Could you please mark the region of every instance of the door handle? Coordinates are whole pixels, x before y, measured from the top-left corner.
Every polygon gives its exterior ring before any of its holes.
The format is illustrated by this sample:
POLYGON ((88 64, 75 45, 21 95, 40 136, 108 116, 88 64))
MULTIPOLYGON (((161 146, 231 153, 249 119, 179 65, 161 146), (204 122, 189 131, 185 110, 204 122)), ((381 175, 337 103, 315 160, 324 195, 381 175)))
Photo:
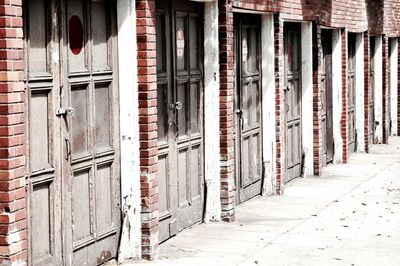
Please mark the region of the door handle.
POLYGON ((243 109, 236 109, 235 113, 241 118, 242 118, 243 114, 243 109))
POLYGON ((60 116, 73 115, 75 111, 76 110, 72 107, 67 107, 69 108, 57 108, 56 111, 56 116, 60 116))
POLYGON ((72 152, 72 146, 71 141, 67 138, 65 138, 66 146, 66 153, 65 160, 68 160, 72 152))
POLYGON ((172 103, 169 105, 169 109, 173 110, 173 109, 177 110, 181 110, 183 106, 184 105, 180 102, 178 101, 174 103, 172 103))

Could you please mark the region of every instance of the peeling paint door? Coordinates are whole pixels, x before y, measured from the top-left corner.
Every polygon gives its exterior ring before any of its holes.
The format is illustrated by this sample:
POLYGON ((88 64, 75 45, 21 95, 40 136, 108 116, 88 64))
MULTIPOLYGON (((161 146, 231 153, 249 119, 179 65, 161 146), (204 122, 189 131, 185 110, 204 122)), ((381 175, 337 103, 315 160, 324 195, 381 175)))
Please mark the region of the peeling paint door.
POLYGON ((321 88, 321 102, 320 113, 321 127, 322 145, 323 165, 332 162, 333 158, 334 147, 333 134, 333 124, 332 101, 332 31, 328 30, 322 30, 322 51, 321 74, 320 84, 321 88))
POLYGON ((98 265, 117 257, 121 221, 120 206, 118 95, 116 53, 116 22, 114 5, 108 1, 78 1, 48 2, 40 0, 29 1, 26 11, 27 39, 27 81, 29 92, 29 164, 28 191, 30 230, 30 263, 34 265, 98 265))
POLYGON ((284 30, 285 69, 285 84, 284 103, 285 107, 286 133, 286 171, 285 182, 288 182, 293 179, 301 176, 302 161, 301 120, 302 88, 301 85, 301 31, 299 23, 286 23, 284 30))
POLYGON ((158 138, 158 174, 159 188, 160 242, 165 240, 197 222, 201 221, 203 212, 204 185, 203 168, 203 112, 202 43, 202 15, 203 5, 197 2, 177 1, 156 1, 156 35, 157 57, 157 116, 158 138))
POLYGON ((356 145, 356 116, 355 111, 356 113, 356 58, 355 53, 356 55, 356 35, 349 32, 348 37, 348 96, 348 120, 349 148, 349 153, 355 152, 357 148, 356 145))
POLYGON ((260 34, 260 17, 242 15, 236 22, 237 40, 237 74, 238 78, 237 85, 236 101, 237 127, 236 134, 238 142, 238 147, 237 160, 238 168, 236 180, 239 190, 239 196, 238 201, 241 203, 257 195, 261 195, 262 177, 262 157, 261 153, 262 149, 261 120, 261 74, 260 67, 261 63, 260 34))
POLYGON ((62 189, 61 184, 62 180, 60 120, 55 117, 54 110, 59 104, 60 82, 58 65, 55 58, 59 56, 59 39, 57 27, 58 21, 57 10, 55 2, 47 2, 43 0, 24 1, 25 58, 26 62, 25 69, 25 79, 27 103, 26 111, 27 115, 27 156, 26 160, 27 170, 26 184, 27 188, 27 225, 29 230, 28 241, 28 265, 62 265, 62 216, 61 209, 62 189), (50 29, 49 20, 54 22, 54 28, 50 29))
POLYGON ((369 102, 368 106, 369 118, 369 144, 371 145, 375 143, 375 119, 374 106, 375 84, 375 37, 371 36, 373 37, 370 37, 370 85, 368 97, 369 102))

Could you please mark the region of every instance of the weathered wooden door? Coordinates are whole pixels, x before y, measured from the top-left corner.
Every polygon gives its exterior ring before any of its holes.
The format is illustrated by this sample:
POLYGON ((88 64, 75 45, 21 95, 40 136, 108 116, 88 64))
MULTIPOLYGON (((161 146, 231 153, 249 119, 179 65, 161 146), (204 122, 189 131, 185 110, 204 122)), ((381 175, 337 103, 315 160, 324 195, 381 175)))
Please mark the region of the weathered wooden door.
POLYGON ((348 118, 349 140, 349 152, 352 153, 356 151, 357 147, 356 138, 357 138, 356 133, 356 74, 356 55, 355 57, 356 51, 356 35, 349 32, 348 37, 348 118))
POLYGON ((160 241, 165 240, 191 225, 202 220, 203 209, 203 188, 204 184, 203 177, 203 106, 202 51, 202 4, 186 1, 166 1, 156 1, 157 16, 156 23, 157 61, 157 100, 158 152, 158 164, 160 228, 160 241))
POLYGON ((29 161, 32 166, 28 180, 29 192, 30 234, 30 263, 41 265, 98 265, 116 257, 121 223, 120 216, 120 188, 118 116, 118 92, 116 60, 115 23, 114 5, 108 1, 75 1, 51 2, 49 6, 45 0, 29 1, 26 11, 27 38, 27 64, 29 96, 29 161))
POLYGON ((236 180, 239 190, 238 201, 243 202, 261 193, 262 177, 262 160, 261 149, 262 145, 261 126, 261 75, 260 66, 261 62, 260 43, 260 16, 249 16, 241 15, 236 22, 237 42, 237 73, 236 112, 238 120, 236 134, 238 143, 237 162, 238 166, 236 176, 236 180))
POLYGON ((333 134, 333 124, 332 101, 332 31, 328 30, 322 30, 322 51, 321 74, 320 86, 321 90, 321 114, 320 112, 321 128, 323 163, 326 164, 332 162, 333 158, 334 147, 333 134))
POLYGON ((369 118, 369 144, 371 145, 375 143, 375 119, 374 114, 375 116, 374 107, 375 83, 375 37, 371 36, 373 37, 370 37, 370 84, 368 98, 369 102, 368 106, 369 118))
POLYGON ((301 83, 301 38, 300 23, 286 23, 284 30, 285 70, 285 90, 284 101, 285 105, 286 135, 286 172, 285 183, 300 176, 301 176, 302 162, 301 119, 302 90, 301 83))

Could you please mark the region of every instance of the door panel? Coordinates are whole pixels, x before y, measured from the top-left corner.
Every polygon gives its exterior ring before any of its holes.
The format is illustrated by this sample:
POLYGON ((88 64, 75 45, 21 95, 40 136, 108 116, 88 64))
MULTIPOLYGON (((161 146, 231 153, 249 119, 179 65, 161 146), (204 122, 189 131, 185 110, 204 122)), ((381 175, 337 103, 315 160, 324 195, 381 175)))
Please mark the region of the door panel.
POLYGON ((64 46, 63 70, 69 70, 63 72, 63 87, 67 96, 63 100, 63 105, 72 107, 74 111, 73 115, 67 116, 63 129, 63 134, 66 144, 64 157, 69 159, 64 168, 64 181, 63 185, 71 190, 71 194, 64 195, 66 201, 71 203, 65 205, 66 226, 71 226, 72 230, 65 233, 71 237, 66 236, 66 244, 72 254, 72 262, 76 265, 93 265, 102 263, 116 257, 119 237, 120 220, 119 199, 120 192, 119 181, 119 160, 117 155, 119 150, 118 137, 117 102, 118 88, 116 82, 115 60, 108 60, 115 57, 116 47, 112 33, 115 33, 115 23, 114 6, 106 1, 96 1, 91 2, 70 0, 65 3, 66 12, 63 40, 67 41, 64 46), (89 18, 96 18, 92 22, 89 18))
POLYGON ((355 112, 356 112, 355 106, 356 102, 355 97, 356 99, 356 59, 355 55, 356 51, 355 47, 356 43, 356 35, 349 32, 348 37, 348 113, 349 135, 349 152, 351 153, 355 152, 357 148, 356 137, 356 125, 355 127, 356 120, 356 116, 355 112))
POLYGON ((321 74, 321 78, 320 82, 321 88, 321 111, 320 115, 322 136, 322 144, 323 164, 326 164, 332 162, 333 158, 334 141, 333 140, 333 125, 332 102, 332 31, 328 30, 322 30, 322 51, 321 74))
POLYGON ((156 29, 157 41, 157 74, 158 144, 158 172, 160 196, 160 241, 164 241, 178 232, 197 222, 201 221, 203 210, 203 146, 202 129, 203 117, 202 112, 203 104, 202 59, 201 46, 202 35, 201 12, 203 5, 191 2, 172 1, 156 1, 156 7, 157 25, 156 29))
POLYGON ((48 21, 58 24, 56 13, 56 7, 54 3, 47 3, 41 0, 24 1, 24 14, 26 73, 25 79, 27 90, 27 141, 28 145, 26 162, 27 168, 27 176, 26 180, 27 192, 28 226, 29 230, 28 243, 28 264, 33 265, 62 265, 61 242, 62 237, 61 230, 61 193, 60 140, 60 123, 54 116, 54 110, 57 105, 57 98, 59 94, 59 75, 57 66, 49 56, 53 51, 58 52, 58 36, 56 30, 52 31, 48 21))
POLYGON ((118 89, 116 81, 117 74, 115 60, 110 60, 116 55, 114 6, 106 1, 65 1, 60 5, 51 1, 34 0, 30 1, 25 11, 26 17, 26 47, 29 96, 29 156, 28 196, 30 219, 30 265, 98 265, 116 257, 120 227, 120 211, 119 148, 117 107, 118 89), (67 107, 71 112, 60 112, 67 107), (96 25, 90 20, 95 17, 96 25))
POLYGON ((236 174, 236 181, 239 189, 238 194, 238 203, 241 203, 261 193, 262 179, 261 132, 261 75, 260 66, 261 62, 260 37, 260 16, 240 15, 235 21, 237 53, 237 61, 236 63, 238 76, 236 98, 236 110, 238 123, 236 128, 237 148, 238 152, 236 157, 238 168, 236 174))
POLYGON ((375 83, 375 76, 374 71, 375 73, 375 37, 370 37, 370 86, 368 98, 369 98, 368 113, 369 111, 369 144, 371 145, 375 143, 375 120, 374 105, 375 83))
POLYGON ((286 23, 284 28, 285 50, 285 94, 284 98, 286 115, 285 114, 286 124, 286 165, 287 169, 286 173, 285 182, 288 182, 301 175, 302 154, 301 127, 301 104, 302 100, 301 77, 301 36, 300 25, 296 23, 286 23))

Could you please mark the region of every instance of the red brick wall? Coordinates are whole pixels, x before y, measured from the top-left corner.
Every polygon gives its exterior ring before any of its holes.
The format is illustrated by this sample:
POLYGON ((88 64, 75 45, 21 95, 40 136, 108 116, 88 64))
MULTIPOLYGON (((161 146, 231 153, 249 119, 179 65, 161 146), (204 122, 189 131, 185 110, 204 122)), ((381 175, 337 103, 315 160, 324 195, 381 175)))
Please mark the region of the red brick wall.
POLYGON ((24 74, 23 51, 23 39, 22 0, 0 0, 0 265, 24 263, 27 259, 27 233, 26 206, 24 142, 25 120, 24 86, 23 79, 24 74))
POLYGON ((383 117, 383 143, 387 145, 388 141, 390 132, 390 107, 389 103, 390 91, 389 79, 390 73, 389 47, 389 40, 387 36, 383 36, 382 41, 382 57, 383 55, 382 64, 382 95, 383 107, 382 111, 383 117))
POLYGON ((218 4, 219 12, 219 47, 220 69, 220 135, 221 177, 221 191, 222 213, 222 219, 225 221, 233 221, 235 218, 234 212, 235 200, 235 190, 234 169, 235 165, 234 144, 233 134, 235 129, 234 122, 234 49, 234 29, 232 7, 232 2, 229 0, 219 0, 218 4))
POLYGON ((373 143, 369 143, 370 125, 369 126, 370 120, 370 115, 369 111, 370 97, 369 97, 371 85, 370 82, 370 36, 367 32, 364 35, 364 129, 365 151, 369 153, 370 145, 374 144, 373 143))
POLYGON ((368 26, 369 33, 372 35, 382 35, 383 33, 383 0, 368 0, 367 3, 368 26))
POLYGON ((284 190, 284 182, 286 170, 286 163, 285 150, 286 146, 285 139, 285 114, 284 91, 284 43, 283 39, 284 35, 284 30, 282 17, 278 14, 274 14, 274 19, 275 61, 275 76, 276 98, 276 167, 276 193, 279 195, 283 194, 284 190))
POLYGON ((348 130, 348 90, 347 63, 348 59, 347 52, 347 31, 343 29, 341 34, 342 40, 342 53, 341 51, 342 57, 342 103, 341 126, 341 130, 343 145, 343 153, 342 162, 347 164, 348 156, 348 135, 349 137, 348 130))
POLYGON ((384 3, 384 32, 390 37, 396 37, 400 36, 400 2, 397 0, 385 0, 384 3))
POLYGON ((314 135, 313 142, 314 150, 313 148, 314 171, 314 175, 320 175, 322 171, 322 141, 321 114, 321 90, 320 86, 321 74, 322 53, 321 32, 321 28, 319 24, 314 24, 313 27, 313 91, 313 131, 314 135))
POLYGON ((159 222, 158 211, 158 199, 157 158, 157 87, 156 64, 156 51, 155 6, 154 0, 136 0, 137 30, 138 60, 138 83, 139 105, 139 128, 141 185, 142 245, 142 255, 144 259, 154 259, 157 253, 159 240, 158 239, 158 226, 159 222))

